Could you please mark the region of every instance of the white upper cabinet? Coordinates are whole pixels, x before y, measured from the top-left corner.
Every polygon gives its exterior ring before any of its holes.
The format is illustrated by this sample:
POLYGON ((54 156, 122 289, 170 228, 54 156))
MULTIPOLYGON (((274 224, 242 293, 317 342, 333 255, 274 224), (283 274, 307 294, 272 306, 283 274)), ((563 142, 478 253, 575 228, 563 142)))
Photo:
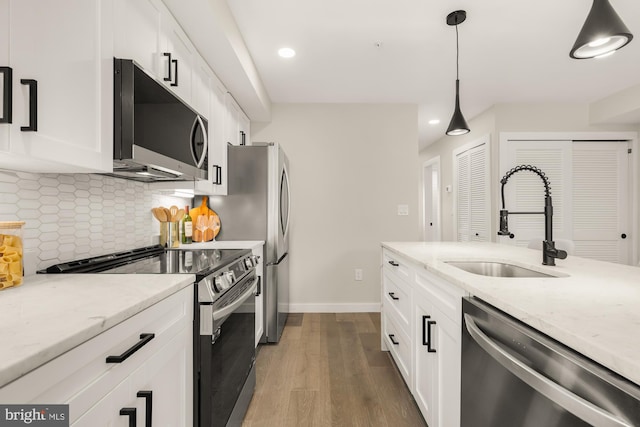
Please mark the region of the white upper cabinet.
POLYGON ((195 48, 179 25, 165 8, 165 14, 162 21, 162 31, 161 46, 163 58, 162 64, 166 69, 167 76, 163 78, 164 83, 184 101, 190 103, 192 99, 192 83, 194 66, 198 55, 195 48))
POLYGON ((213 72, 205 61, 201 57, 197 56, 195 66, 193 70, 192 95, 191 103, 193 108, 201 115, 209 120, 212 119, 211 104, 210 106, 211 88, 215 77, 213 72))
POLYGON ((210 83, 208 95, 210 116, 208 122, 209 148, 208 162, 209 166, 209 179, 206 181, 197 181, 195 184, 195 193, 209 195, 228 195, 227 170, 227 154, 226 121, 228 117, 226 103, 227 91, 225 87, 213 73, 210 77, 210 83))
POLYGON ((118 30, 114 37, 114 49, 116 58, 132 59, 146 71, 164 84, 185 102, 190 103, 192 98, 193 78, 193 73, 199 58, 197 51, 180 26, 163 3, 159 0, 115 0, 115 19, 118 30))
POLYGON ((12 70, 8 67, 9 61, 9 0, 0 0, 0 94, 0 152, 6 152, 10 149, 9 142, 9 128, 8 124, 10 120, 10 112, 9 114, 11 99, 11 81, 10 77, 12 70))
POLYGON ((228 92, 226 102, 227 113, 226 124, 226 138, 227 142, 233 145, 242 145, 243 143, 250 146, 250 121, 236 101, 230 93, 228 92))
MULTIPOLYGON (((117 58, 132 59, 144 69, 155 76, 162 75, 161 61, 162 54, 160 45, 161 35, 161 23, 163 6, 160 0, 139 0, 135 1, 123 0, 115 0, 114 8, 117 25, 117 30, 114 35, 114 54, 117 58)), ((167 67, 166 58, 162 64, 167 67)))
MULTIPOLYGON (((3 0, 0 6, 3 39, 0 49, 0 66, 12 68, 12 98, 8 104, 12 111, 12 123, 0 123, 0 168, 46 172, 110 172, 112 168, 113 120, 113 22, 111 2, 96 0, 60 0, 56 2, 32 0, 3 0)), ((3 101, 10 95, 3 88, 3 101)))

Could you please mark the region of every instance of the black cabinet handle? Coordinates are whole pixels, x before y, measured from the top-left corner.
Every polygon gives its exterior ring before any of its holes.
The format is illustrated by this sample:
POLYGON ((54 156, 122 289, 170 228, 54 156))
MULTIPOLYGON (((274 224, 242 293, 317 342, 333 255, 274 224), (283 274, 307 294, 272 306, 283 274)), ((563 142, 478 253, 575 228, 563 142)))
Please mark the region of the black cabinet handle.
POLYGON ((257 285, 256 290, 255 296, 257 297, 260 296, 261 292, 261 277, 258 277, 257 285))
POLYGON ((240 145, 242 146, 246 145, 245 133, 244 131, 240 131, 240 145))
POLYGON ((151 333, 146 334, 140 334, 140 341, 131 347, 119 356, 108 356, 106 359, 106 363, 121 363, 124 361, 140 349, 155 337, 155 334, 151 333))
POLYGON ((222 185, 222 167, 217 165, 213 165, 213 167, 215 171, 215 179, 213 182, 213 184, 218 185, 222 185))
POLYGON ((393 292, 389 292, 388 295, 394 300, 399 300, 400 298, 395 296, 395 293, 393 292))
POLYGON ((120 410, 119 414, 122 416, 128 416, 129 418, 129 427, 136 427, 136 408, 125 407, 120 410))
POLYGON ((152 391, 137 391, 137 397, 145 399, 145 427, 152 427, 152 391))
POLYGON ((20 79, 21 84, 29 86, 29 126, 21 126, 21 131, 37 131, 37 81, 32 79, 20 79))
POLYGON ((624 239, 626 239, 627 236, 624 232, 622 235, 621 233, 621 238, 624 239))
POLYGON ((399 342, 395 341, 395 335, 393 334, 388 334, 389 337, 391 341, 394 345, 399 345, 399 342))
POLYGON ((12 123, 12 78, 13 76, 12 72, 12 68, 8 67, 0 67, 0 74, 3 74, 3 117, 0 117, 0 123, 12 123))
POLYGON ((388 261, 389 264, 396 267, 399 266, 399 263, 396 262, 392 260, 388 261))
POLYGON ((436 321, 428 320, 427 320, 426 325, 426 340, 424 336, 425 328, 425 320, 430 318, 430 316, 423 316, 423 345, 427 345, 427 352, 435 353, 436 349, 432 348, 431 337, 432 339, 431 328, 432 325, 436 325, 436 321))
POLYGON ((162 80, 167 81, 172 81, 172 60, 171 56, 172 56, 170 52, 164 52, 163 55, 164 56, 168 58, 167 65, 167 76, 162 80))
POLYGON ((175 73, 175 77, 174 80, 171 84, 171 86, 178 86, 178 60, 176 59, 171 60, 175 67, 174 69, 175 73))

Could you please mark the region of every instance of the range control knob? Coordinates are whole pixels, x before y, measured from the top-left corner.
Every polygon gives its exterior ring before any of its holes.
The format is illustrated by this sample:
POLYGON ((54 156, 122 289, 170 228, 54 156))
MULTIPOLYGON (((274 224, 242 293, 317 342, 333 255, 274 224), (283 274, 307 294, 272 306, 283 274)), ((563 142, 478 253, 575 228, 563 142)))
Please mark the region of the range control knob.
POLYGON ((245 260, 244 260, 246 268, 249 269, 253 267, 254 265, 254 264, 252 259, 248 257, 249 258, 245 258, 245 260))
POLYGON ((235 281, 235 275, 233 271, 226 271, 224 274, 224 276, 228 284, 227 287, 230 287, 235 281))
POLYGON ((251 255, 251 257, 250 257, 254 266, 256 266, 260 263, 259 262, 260 257, 255 255, 251 255))
POLYGON ((223 275, 219 275, 214 278, 214 282, 215 290, 218 292, 220 292, 228 287, 228 284, 226 284, 226 279, 223 275))

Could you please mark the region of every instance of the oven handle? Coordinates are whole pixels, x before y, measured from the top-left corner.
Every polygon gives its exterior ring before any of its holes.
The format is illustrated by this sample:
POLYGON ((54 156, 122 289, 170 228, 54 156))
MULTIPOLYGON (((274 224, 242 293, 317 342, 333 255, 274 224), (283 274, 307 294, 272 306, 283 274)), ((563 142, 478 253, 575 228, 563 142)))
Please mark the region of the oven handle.
POLYGON ((473 319, 469 314, 463 314, 467 330, 475 342, 500 364, 535 390, 567 410, 582 420, 594 425, 602 426, 631 427, 627 422, 573 393, 534 370, 501 348, 479 328, 473 319))
POLYGON ((259 275, 253 281, 252 285, 235 301, 231 304, 222 308, 222 309, 213 312, 213 321, 215 322, 224 318, 230 314, 243 304, 246 300, 252 296, 256 297, 255 296, 259 275))

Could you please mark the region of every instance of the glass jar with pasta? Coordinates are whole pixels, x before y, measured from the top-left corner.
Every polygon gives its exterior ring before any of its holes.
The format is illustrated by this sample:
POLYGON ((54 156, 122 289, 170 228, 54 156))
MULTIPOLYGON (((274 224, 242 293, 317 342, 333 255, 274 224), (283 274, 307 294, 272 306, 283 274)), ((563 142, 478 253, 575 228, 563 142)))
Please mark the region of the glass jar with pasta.
POLYGON ((22 238, 24 221, 0 221, 0 290, 22 284, 23 278, 23 240, 22 238))

